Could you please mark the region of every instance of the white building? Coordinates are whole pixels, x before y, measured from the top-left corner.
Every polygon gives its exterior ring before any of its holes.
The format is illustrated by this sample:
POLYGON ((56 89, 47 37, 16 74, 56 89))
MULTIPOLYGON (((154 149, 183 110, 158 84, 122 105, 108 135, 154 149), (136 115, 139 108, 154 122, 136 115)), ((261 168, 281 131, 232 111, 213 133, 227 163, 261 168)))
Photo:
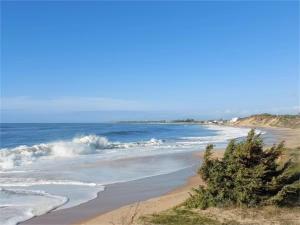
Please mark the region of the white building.
POLYGON ((231 119, 230 122, 233 123, 237 122, 239 119, 239 117, 235 117, 231 119))

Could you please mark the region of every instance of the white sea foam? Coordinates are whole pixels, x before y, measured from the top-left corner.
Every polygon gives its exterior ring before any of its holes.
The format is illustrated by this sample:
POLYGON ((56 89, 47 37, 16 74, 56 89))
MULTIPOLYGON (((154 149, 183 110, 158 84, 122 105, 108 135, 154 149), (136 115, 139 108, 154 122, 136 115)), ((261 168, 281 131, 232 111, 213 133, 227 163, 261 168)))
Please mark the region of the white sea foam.
MULTIPOLYGON (((250 129, 246 128, 229 127, 223 126, 210 125, 206 125, 205 127, 218 133, 216 134, 218 135, 210 136, 190 137, 182 137, 181 139, 182 141, 177 142, 180 144, 190 145, 194 145, 201 144, 201 145, 208 144, 227 143, 225 142, 234 139, 244 137, 246 136, 250 129)), ((261 131, 257 131, 255 132, 259 132, 261 131)))
POLYGON ((31 191, 27 190, 7 189, 0 188, 0 221, 2 225, 14 225, 22 221, 27 220, 35 216, 41 215, 46 213, 66 203, 69 200, 65 197, 59 196, 49 194, 43 191, 31 191))
POLYGON ((16 166, 30 164, 40 158, 51 157, 72 157, 80 155, 95 154, 100 152, 105 149, 115 149, 139 147, 154 146, 159 145, 164 142, 153 138, 148 141, 138 142, 125 143, 115 142, 110 142, 104 137, 93 135, 89 135, 87 136, 76 137, 70 141, 61 141, 46 143, 30 146, 23 145, 15 148, 8 148, 0 149, 0 169, 5 170, 14 168, 16 166))
POLYGON ((15 148, 0 149, 0 186, 5 188, 0 189, 0 224, 12 225, 30 218, 36 215, 40 215, 57 208, 65 208, 72 207, 95 198, 99 192, 104 190, 104 184, 128 181, 173 172, 191 165, 182 159, 170 158, 164 154, 175 152, 181 152, 198 150, 209 143, 217 144, 224 143, 230 139, 245 136, 250 129, 233 128, 214 126, 208 126, 205 128, 214 130, 217 134, 213 136, 191 137, 165 141, 153 138, 147 141, 129 142, 125 143, 119 142, 112 142, 103 137, 95 135, 79 136, 72 139, 39 144, 31 146, 19 146, 15 148), (156 160, 145 164, 144 160, 136 158, 142 156, 157 155, 163 154, 159 157, 152 158, 156 160), (116 160, 124 157, 130 160, 116 160), (131 161, 129 157, 137 157, 131 161))
POLYGON ((192 145, 202 145, 210 143, 217 143, 239 137, 246 136, 249 129, 209 125, 205 128, 217 131, 217 135, 213 136, 191 137, 185 137, 173 144, 174 145, 167 144, 162 140, 152 138, 148 141, 132 142, 125 143, 117 142, 109 142, 105 137, 94 135, 76 137, 68 141, 59 141, 28 146, 24 145, 13 148, 8 148, 0 149, 0 168, 3 171, 12 169, 17 166, 30 164, 41 158, 58 157, 63 158, 74 157, 80 155, 97 154, 104 150, 112 150, 109 152, 116 152, 116 150, 125 149, 143 148, 143 151, 147 149, 144 147, 158 147, 162 149, 177 147, 185 148, 192 145))
POLYGON ((79 181, 63 180, 49 180, 33 178, 23 178, 7 177, 3 177, 5 178, 0 177, 0 187, 12 187, 16 186, 17 187, 25 187, 37 185, 70 185, 87 186, 94 187, 98 185, 95 183, 83 182, 79 181))
POLYGON ((81 155, 98 154, 105 150, 111 153, 127 149, 138 149, 141 151, 154 150, 158 148, 163 149, 179 148, 181 147, 184 149, 193 145, 203 145, 211 143, 220 143, 235 138, 246 136, 249 130, 244 128, 225 127, 210 125, 205 128, 211 129, 217 132, 217 135, 212 136, 192 137, 184 137, 172 144, 166 143, 162 140, 152 138, 151 140, 145 141, 123 143, 119 142, 109 142, 105 137, 94 135, 76 137, 71 140, 59 141, 28 146, 24 145, 13 148, 6 148, 0 149, 0 169, 2 172, 8 172, 17 166, 27 165, 32 163, 39 159, 50 158, 68 158, 81 155))
POLYGON ((24 170, 11 170, 7 171, 0 171, 0 174, 11 174, 26 173, 31 171, 26 170, 28 171, 24 170))

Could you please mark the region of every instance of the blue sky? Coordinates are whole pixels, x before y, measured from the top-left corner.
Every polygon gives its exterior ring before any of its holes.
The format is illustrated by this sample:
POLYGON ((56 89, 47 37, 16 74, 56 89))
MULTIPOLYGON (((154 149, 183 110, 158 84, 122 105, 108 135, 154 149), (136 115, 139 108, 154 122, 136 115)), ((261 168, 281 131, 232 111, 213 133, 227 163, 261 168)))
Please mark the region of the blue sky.
POLYGON ((132 119, 168 119, 189 117, 206 118, 241 116, 262 112, 279 113, 299 113, 299 3, 295 1, 269 1, 174 2, 69 2, 2 2, 2 25, 1 100, 1 122, 90 122, 132 119))

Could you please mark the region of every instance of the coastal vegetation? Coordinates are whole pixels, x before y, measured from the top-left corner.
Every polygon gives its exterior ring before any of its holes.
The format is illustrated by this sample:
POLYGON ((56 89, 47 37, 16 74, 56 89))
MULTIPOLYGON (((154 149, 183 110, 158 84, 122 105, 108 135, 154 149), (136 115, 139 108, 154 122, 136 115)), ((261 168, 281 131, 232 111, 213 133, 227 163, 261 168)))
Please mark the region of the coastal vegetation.
POLYGON ((252 126, 269 127, 273 127, 290 128, 295 129, 300 128, 300 115, 275 115, 264 113, 265 114, 260 114, 254 115, 247 117, 238 119, 234 124, 234 125, 245 126, 252 126))
POLYGON ((194 189, 189 198, 183 204, 159 214, 148 216, 143 219, 147 224, 162 224, 166 225, 193 224, 240 224, 242 218, 241 214, 256 215, 251 219, 256 220, 261 217, 261 220, 270 221, 278 220, 278 224, 297 224, 295 214, 300 213, 300 168, 299 157, 300 148, 292 149, 285 147, 283 142, 266 149, 264 149, 263 138, 252 129, 245 140, 240 141, 232 140, 228 145, 225 151, 222 159, 213 158, 213 145, 208 145, 204 155, 203 163, 198 172, 205 184, 194 189), (225 216, 229 214, 237 216, 225 216))
POLYGON ((199 213, 186 209, 174 208, 176 209, 170 210, 169 210, 160 214, 155 214, 150 217, 147 217, 143 218, 144 224, 145 225, 157 224, 166 225, 198 225, 202 224, 209 225, 221 225, 222 223, 212 218, 200 215, 199 213))
POLYGON ((263 151, 263 141, 260 134, 255 134, 253 128, 249 133, 246 139, 237 143, 234 139, 229 143, 226 149, 222 160, 211 158, 213 145, 208 145, 205 152, 203 163, 199 171, 199 173, 208 186, 201 186, 197 189, 194 189, 194 193, 186 203, 187 207, 192 208, 200 208, 204 209, 208 207, 215 206, 221 207, 234 205, 238 206, 255 207, 265 205, 272 205, 283 206, 299 204, 300 184, 299 178, 300 172, 296 169, 299 167, 294 159, 291 158, 284 162, 279 162, 279 158, 283 155, 285 148, 283 142, 263 151))

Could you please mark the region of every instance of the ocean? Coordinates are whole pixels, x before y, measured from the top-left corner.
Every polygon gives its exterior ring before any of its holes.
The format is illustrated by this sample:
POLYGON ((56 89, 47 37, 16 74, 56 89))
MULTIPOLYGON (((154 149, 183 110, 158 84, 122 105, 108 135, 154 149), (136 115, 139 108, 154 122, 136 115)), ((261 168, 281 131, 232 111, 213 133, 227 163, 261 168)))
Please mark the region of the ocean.
POLYGON ((245 137, 249 129, 243 128, 237 128, 211 125, 151 123, 130 123, 60 124, 9 124, 1 123, 0 162, 0 224, 7 225, 13 225, 50 211, 72 207, 96 198, 98 194, 105 190, 107 185, 170 173, 194 166, 198 162, 189 160, 181 155, 205 149, 206 144, 214 144, 217 148, 224 147, 230 139, 245 137))

